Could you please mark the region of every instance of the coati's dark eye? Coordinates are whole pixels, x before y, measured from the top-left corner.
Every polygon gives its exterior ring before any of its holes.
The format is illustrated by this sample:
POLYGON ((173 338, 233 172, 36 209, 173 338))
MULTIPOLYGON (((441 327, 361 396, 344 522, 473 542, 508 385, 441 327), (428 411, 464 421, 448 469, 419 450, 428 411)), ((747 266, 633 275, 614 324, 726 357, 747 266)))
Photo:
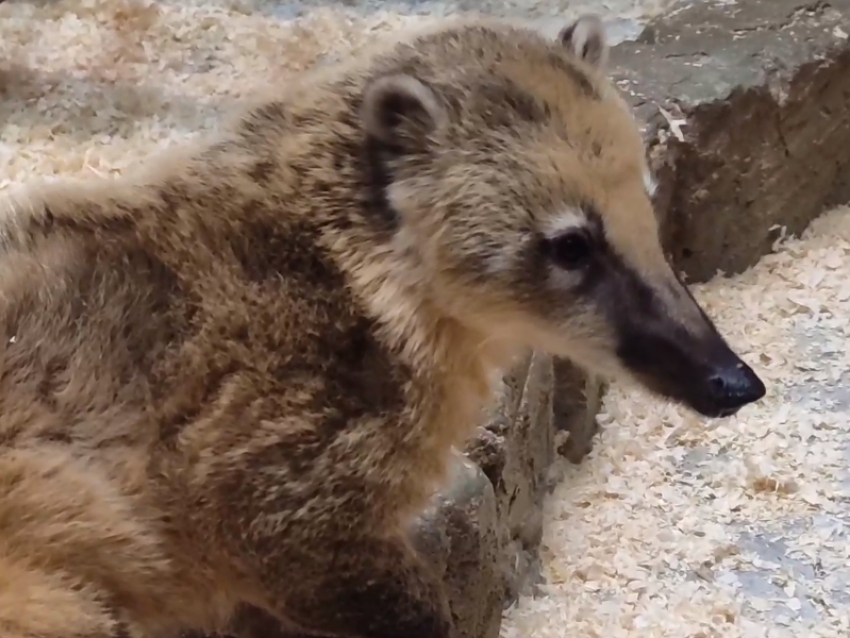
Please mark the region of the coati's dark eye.
POLYGON ((591 257, 592 247, 590 239, 582 232, 572 231, 548 240, 548 253, 551 260, 562 269, 573 270, 583 267, 591 257))

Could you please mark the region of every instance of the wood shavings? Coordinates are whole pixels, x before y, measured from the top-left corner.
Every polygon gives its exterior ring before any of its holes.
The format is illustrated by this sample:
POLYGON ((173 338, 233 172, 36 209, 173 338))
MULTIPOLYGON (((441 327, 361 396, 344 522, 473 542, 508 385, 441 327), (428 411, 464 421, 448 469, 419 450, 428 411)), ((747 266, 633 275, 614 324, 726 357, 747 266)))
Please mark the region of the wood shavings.
POLYGON ((846 637, 850 631, 850 596, 845 591, 850 574, 850 371, 850 294, 850 207, 843 207, 818 218, 801 238, 787 239, 753 268, 736 277, 717 279, 693 291, 737 351, 752 363, 769 387, 766 399, 729 420, 708 421, 637 390, 614 387, 606 398, 600 420, 605 429, 584 466, 563 465, 563 480, 548 502, 544 544, 548 584, 538 598, 523 598, 508 612, 501 638, 560 638, 570 636, 681 638, 687 636, 738 638, 846 637))

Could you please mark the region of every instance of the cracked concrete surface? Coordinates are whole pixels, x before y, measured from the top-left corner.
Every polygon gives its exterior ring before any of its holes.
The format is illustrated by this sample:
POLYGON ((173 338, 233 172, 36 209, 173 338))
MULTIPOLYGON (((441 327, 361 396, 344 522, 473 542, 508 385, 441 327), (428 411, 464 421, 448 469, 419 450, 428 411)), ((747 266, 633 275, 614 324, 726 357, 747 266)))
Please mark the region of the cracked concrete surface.
POLYGON ((781 232, 799 233, 818 212, 850 200, 850 126, 850 44, 848 40, 850 0, 833 0, 827 5, 817 0, 750 0, 733 4, 709 0, 684 4, 670 14, 651 21, 638 41, 622 43, 611 52, 614 75, 648 129, 654 168, 660 177, 656 206, 664 222, 665 242, 676 263, 691 281, 707 281, 718 269, 728 273, 740 272, 768 251, 781 232), (668 117, 677 122, 677 131, 666 121, 668 117))

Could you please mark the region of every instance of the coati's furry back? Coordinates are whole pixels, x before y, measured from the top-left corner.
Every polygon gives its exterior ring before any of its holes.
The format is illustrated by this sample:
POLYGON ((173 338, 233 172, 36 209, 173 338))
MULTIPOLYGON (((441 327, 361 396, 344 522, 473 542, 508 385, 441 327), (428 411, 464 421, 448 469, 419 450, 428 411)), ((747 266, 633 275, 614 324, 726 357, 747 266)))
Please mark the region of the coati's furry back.
POLYGON ((665 263, 649 201, 643 147, 634 119, 604 74, 607 46, 598 20, 587 16, 566 27, 556 41, 496 22, 462 21, 379 47, 361 58, 303 75, 247 110, 214 139, 169 152, 117 180, 44 185, 10 199, 0 238, 0 570, 24 584, 0 586, 0 633, 11 638, 85 638, 168 634, 190 627, 220 630, 240 605, 264 609, 282 622, 318 634, 372 638, 446 638, 451 624, 440 586, 408 546, 404 528, 443 478, 449 449, 469 435, 492 381, 521 351, 534 347, 571 357, 601 372, 644 371, 621 360, 619 309, 631 299, 652 322, 655 298, 681 330, 706 340, 713 329, 665 263))

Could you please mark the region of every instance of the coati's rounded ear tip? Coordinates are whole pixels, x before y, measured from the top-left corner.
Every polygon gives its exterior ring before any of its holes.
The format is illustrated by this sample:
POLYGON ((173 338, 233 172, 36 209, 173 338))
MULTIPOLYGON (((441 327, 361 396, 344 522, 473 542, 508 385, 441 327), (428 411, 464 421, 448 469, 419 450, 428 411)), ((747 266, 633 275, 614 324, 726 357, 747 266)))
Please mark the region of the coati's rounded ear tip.
POLYGON ((588 13, 580 16, 574 21, 563 28, 558 35, 559 42, 569 49, 576 57, 596 68, 604 68, 607 64, 610 48, 604 23, 600 15, 592 13, 588 13))
POLYGON ((447 125, 448 115, 445 108, 432 88, 413 76, 401 73, 384 75, 370 81, 364 89, 361 117, 365 131, 370 135, 387 142, 392 141, 397 135, 400 128, 406 124, 416 126, 429 132, 447 125))

